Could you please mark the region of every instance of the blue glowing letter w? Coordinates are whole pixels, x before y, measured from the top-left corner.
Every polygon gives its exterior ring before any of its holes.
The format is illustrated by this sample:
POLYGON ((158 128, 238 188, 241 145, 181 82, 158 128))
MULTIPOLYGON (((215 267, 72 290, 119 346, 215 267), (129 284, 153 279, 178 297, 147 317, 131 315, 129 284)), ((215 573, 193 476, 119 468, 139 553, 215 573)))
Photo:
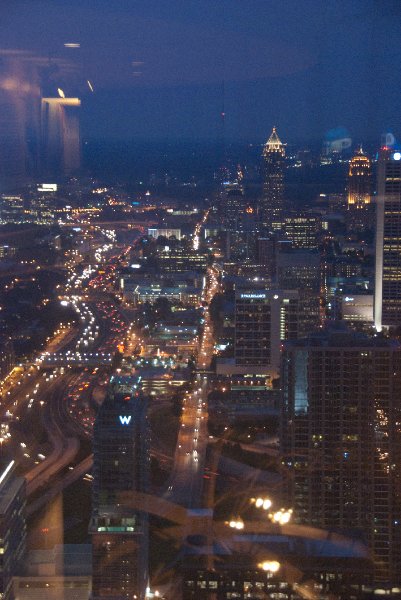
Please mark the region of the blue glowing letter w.
POLYGON ((129 425, 129 424, 131 420, 131 416, 119 416, 120 421, 122 425, 129 425))

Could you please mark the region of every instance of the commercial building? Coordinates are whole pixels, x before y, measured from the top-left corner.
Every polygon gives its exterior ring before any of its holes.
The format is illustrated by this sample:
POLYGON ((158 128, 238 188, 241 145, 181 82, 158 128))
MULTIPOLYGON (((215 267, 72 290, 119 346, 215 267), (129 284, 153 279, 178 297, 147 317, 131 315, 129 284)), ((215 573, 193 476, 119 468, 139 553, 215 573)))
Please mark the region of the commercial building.
POLYGON ((299 323, 298 336, 303 336, 311 332, 319 326, 320 318, 320 301, 319 301, 321 281, 321 270, 320 255, 316 252, 310 250, 306 250, 287 247, 289 244, 281 244, 277 253, 276 260, 276 270, 277 284, 280 289, 291 290, 297 290, 299 294, 299 323))
POLYGON ((25 558, 26 542, 26 523, 25 519, 26 493, 25 479, 15 476, 14 472, 15 462, 11 461, 2 471, 0 475, 0 552, 1 558, 0 562, 1 566, 0 573, 0 597, 3 600, 14 600, 12 584, 12 580, 14 576, 19 575, 25 558))
POLYGON ((371 163, 368 157, 363 153, 362 146, 349 162, 348 185, 348 196, 347 200, 348 208, 354 207, 358 209, 362 209, 371 202, 371 182, 372 178, 371 163))
POLYGON ((222 212, 222 220, 225 230, 231 232, 240 232, 242 229, 243 214, 245 209, 244 203, 245 203, 243 186, 239 182, 235 181, 236 182, 227 182, 223 183, 222 200, 221 204, 222 212))
POLYGON ((373 294, 368 292, 363 294, 357 293, 349 293, 347 289, 341 296, 341 318, 346 321, 355 322, 361 322, 369 324, 373 324, 373 294))
POLYGON ((317 216, 305 214, 299 214, 290 216, 284 218, 283 228, 285 233, 286 239, 290 240, 293 248, 299 248, 312 250, 316 250, 318 247, 318 235, 320 228, 320 218, 317 216))
POLYGON ((281 443, 282 461, 287 471, 287 491, 286 502, 293 508, 295 520, 299 523, 325 528, 358 533, 367 542, 374 560, 376 581, 399 586, 401 582, 401 502, 399 492, 399 475, 401 467, 401 403, 401 347, 397 343, 352 332, 340 325, 300 340, 285 343, 282 362, 282 388, 281 443))
POLYGON ((284 181, 285 159, 285 149, 283 144, 279 138, 275 126, 271 134, 264 147, 263 152, 263 192, 259 207, 260 221, 262 231, 269 231, 281 228, 283 215, 284 203, 284 181))
POLYGON ((299 306, 299 296, 297 291, 269 290, 264 289, 258 290, 237 290, 235 301, 235 344, 234 348, 235 362, 235 374, 265 374, 271 379, 277 378, 279 372, 281 345, 283 340, 296 338, 298 334, 299 306))
POLYGON ((382 327, 397 326, 401 324, 401 153, 383 147, 379 153, 376 207, 376 253, 375 276, 375 327, 380 332, 382 327))
POLYGON ((208 264, 209 258, 208 254, 184 248, 173 248, 168 247, 159 249, 156 258, 159 269, 163 272, 174 273, 181 273, 187 271, 192 271, 205 272, 208 264))
POLYGON ((25 207, 25 203, 23 197, 19 195, 2 194, 0 201, 0 220, 2 224, 13 223, 17 224, 22 223, 26 220, 24 211, 25 207))
POLYGON ((144 600, 147 581, 148 527, 146 514, 134 510, 119 499, 122 492, 145 492, 148 486, 149 448, 147 417, 147 403, 141 391, 140 377, 126 376, 112 376, 110 383, 110 389, 97 415, 94 430, 94 475, 92 516, 90 530, 92 535, 93 563, 92 600, 128 600, 137 596, 138 600, 144 600))
POLYGON ((356 540, 350 539, 344 544, 333 541, 329 531, 319 539, 313 539, 314 529, 309 528, 310 537, 288 536, 279 531, 275 534, 238 533, 230 539, 215 539, 213 545, 202 544, 202 536, 189 536, 183 551, 182 568, 183 600, 208 600, 212 597, 216 600, 252 600, 270 598, 282 600, 299 600, 303 598, 317 598, 324 600, 335 598, 339 600, 360 600, 364 598, 363 589, 368 588, 371 578, 371 566, 366 547, 356 540), (266 560, 273 564, 272 571, 263 571, 259 565, 266 560), (212 562, 214 569, 210 568, 212 562))
POLYGON ((181 229, 165 228, 148 228, 148 236, 149 236, 157 240, 159 236, 165 237, 167 238, 174 237, 178 240, 181 240, 181 229))

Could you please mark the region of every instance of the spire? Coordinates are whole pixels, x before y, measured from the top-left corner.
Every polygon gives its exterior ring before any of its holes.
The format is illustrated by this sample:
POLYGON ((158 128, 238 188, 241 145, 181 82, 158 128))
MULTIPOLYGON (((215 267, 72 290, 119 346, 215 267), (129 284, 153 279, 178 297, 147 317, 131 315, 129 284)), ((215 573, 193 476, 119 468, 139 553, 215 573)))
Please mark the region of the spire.
POLYGON ((266 143, 264 147, 263 154, 265 157, 267 153, 278 151, 283 154, 284 154, 284 147, 280 139, 277 134, 276 127, 273 127, 272 132, 266 143))

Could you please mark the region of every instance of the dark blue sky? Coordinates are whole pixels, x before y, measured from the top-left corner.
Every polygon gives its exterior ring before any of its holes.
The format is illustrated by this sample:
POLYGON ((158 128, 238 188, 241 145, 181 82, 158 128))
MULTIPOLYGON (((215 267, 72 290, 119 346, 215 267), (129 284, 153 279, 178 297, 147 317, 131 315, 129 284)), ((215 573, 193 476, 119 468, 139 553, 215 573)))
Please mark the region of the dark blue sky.
POLYGON ((60 74, 60 83, 67 93, 79 93, 84 98, 83 115, 85 133, 90 136, 130 139, 216 139, 220 135, 224 80, 227 139, 262 141, 275 123, 282 137, 289 142, 320 139, 328 128, 345 125, 355 140, 376 139, 382 131, 391 130, 401 137, 401 2, 397 0, 3 0, 0 7, 0 39, 3 47, 25 49, 51 57, 69 57, 79 63, 81 84, 77 75, 67 77, 60 74), (64 42, 80 42, 79 50, 65 50, 64 42), (89 78, 96 89, 92 95, 82 83, 89 78))

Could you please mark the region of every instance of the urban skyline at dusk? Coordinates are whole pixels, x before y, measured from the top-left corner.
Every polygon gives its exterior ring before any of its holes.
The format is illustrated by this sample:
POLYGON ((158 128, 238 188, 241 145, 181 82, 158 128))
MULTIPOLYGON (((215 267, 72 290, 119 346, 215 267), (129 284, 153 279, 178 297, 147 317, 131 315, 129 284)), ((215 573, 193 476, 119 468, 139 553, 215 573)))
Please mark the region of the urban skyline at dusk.
POLYGON ((332 600, 401 600, 401 185, 400 72, 401 6, 394 0, 263 1, 127 0, 17 0, 0 8, 0 594, 2 600, 332 600))

